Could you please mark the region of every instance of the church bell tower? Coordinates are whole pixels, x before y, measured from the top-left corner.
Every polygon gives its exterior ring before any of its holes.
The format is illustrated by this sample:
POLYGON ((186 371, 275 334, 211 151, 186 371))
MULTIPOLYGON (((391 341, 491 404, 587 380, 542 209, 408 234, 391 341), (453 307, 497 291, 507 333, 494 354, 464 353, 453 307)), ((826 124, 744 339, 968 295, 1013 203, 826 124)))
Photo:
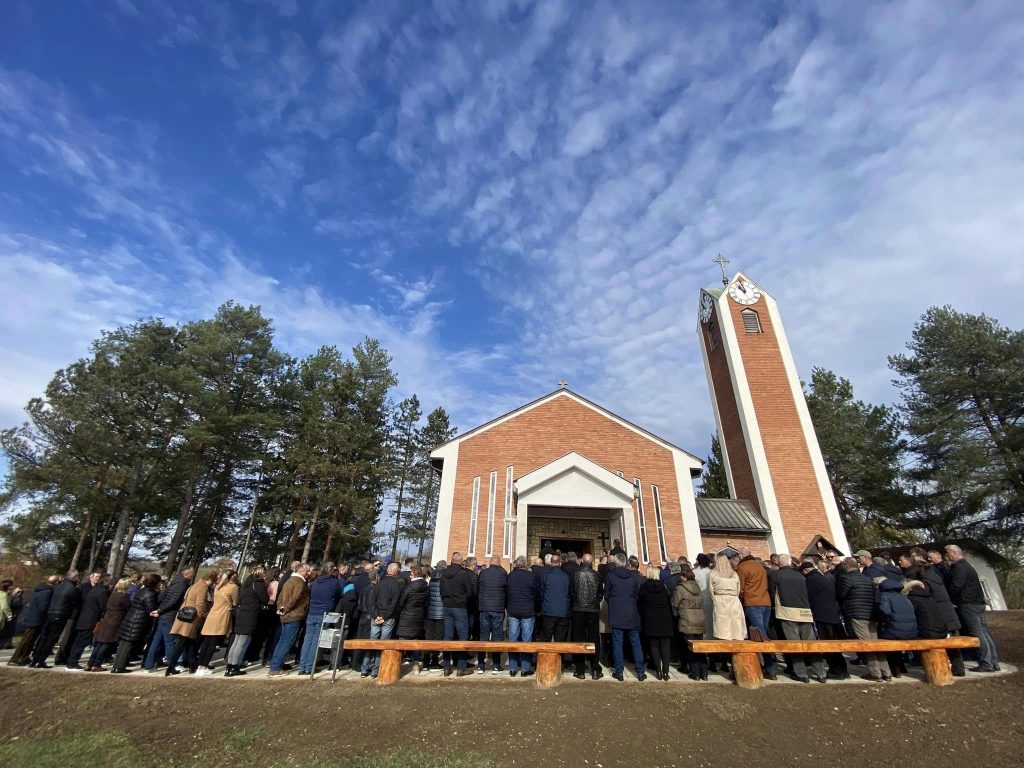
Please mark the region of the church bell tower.
POLYGON ((723 271, 723 287, 706 288, 700 291, 698 333, 714 409, 731 497, 753 502, 772 529, 768 542, 772 552, 803 554, 819 535, 846 554, 851 554, 775 299, 741 271, 728 280, 725 271, 725 258, 717 259, 723 271))

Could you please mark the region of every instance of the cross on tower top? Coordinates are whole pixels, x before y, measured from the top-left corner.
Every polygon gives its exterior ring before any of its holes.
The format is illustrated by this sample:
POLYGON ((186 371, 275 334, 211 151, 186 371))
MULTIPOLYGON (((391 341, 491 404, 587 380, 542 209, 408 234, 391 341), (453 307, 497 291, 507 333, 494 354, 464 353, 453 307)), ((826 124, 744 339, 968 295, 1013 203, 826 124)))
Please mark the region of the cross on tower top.
POLYGON ((722 273, 722 282, 723 286, 728 286, 728 278, 725 271, 725 265, 731 262, 719 253, 713 262, 719 265, 721 269, 722 273))
POLYGON ((563 389, 567 387, 567 381, 563 379, 560 379, 558 383, 559 384, 559 388, 563 389))

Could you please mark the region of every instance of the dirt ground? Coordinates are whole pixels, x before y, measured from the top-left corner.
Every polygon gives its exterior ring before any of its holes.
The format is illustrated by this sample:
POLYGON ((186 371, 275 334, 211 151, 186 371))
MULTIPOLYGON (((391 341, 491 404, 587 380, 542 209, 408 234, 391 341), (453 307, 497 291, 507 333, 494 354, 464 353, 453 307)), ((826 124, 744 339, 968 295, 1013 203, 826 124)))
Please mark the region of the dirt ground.
MULTIPOLYGON (((163 766, 317 765, 328 756, 348 757, 409 750, 443 759, 465 749, 479 755, 478 765, 612 766, 731 766, 758 764, 792 765, 912 762, 1003 765, 1024 765, 1024 674, 962 680, 944 689, 911 682, 890 684, 770 685, 758 692, 711 684, 575 682, 545 692, 519 680, 439 678, 379 688, 367 682, 270 680, 238 684, 220 677, 187 679, 137 675, 115 676, 15 669, 0 666, 0 755, 5 743, 34 742, 101 731, 118 735, 114 748, 138 756, 126 765, 153 759, 163 766)), ((1018 666, 1024 665, 1024 611, 991 615, 1003 659, 1018 666)))

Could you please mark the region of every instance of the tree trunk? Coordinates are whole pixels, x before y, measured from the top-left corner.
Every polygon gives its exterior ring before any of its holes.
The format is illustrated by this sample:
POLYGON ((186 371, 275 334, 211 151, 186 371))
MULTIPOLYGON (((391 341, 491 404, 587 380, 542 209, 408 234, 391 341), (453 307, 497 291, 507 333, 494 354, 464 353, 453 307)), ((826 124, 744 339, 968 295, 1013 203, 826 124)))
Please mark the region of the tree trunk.
POLYGON ((300 523, 298 517, 299 511, 305 502, 305 496, 301 494, 297 501, 293 514, 293 519, 291 536, 289 541, 288 552, 289 563, 294 562, 296 549, 298 548, 298 541, 299 527, 300 523))
POLYGON ((418 562, 422 563, 424 547, 427 536, 426 532, 429 521, 430 513, 432 502, 432 494, 434 478, 434 472, 433 468, 428 466, 428 483, 425 503, 424 508, 424 513, 419 541, 418 558, 418 562))
POLYGON ((126 497, 121 506, 118 524, 111 544, 111 548, 106 569, 107 573, 113 576, 115 575, 115 568, 128 526, 131 510, 141 475, 142 467, 141 457, 137 457, 134 474, 126 497))
POLYGON ((103 544, 110 535, 112 527, 114 523, 115 515, 112 509, 103 527, 101 536, 98 521, 94 522, 94 529, 92 541, 90 548, 90 554, 87 570, 90 574, 95 570, 102 548, 103 544))
POLYGON ((128 558, 129 553, 139 526, 142 517, 141 513, 131 515, 123 545, 117 557, 112 575, 115 580, 121 577, 128 558))
POLYGON ((185 494, 176 528, 171 540, 168 553, 168 558, 164 568, 164 574, 169 577, 173 573, 178 557, 178 551, 181 546, 185 531, 191 512, 192 503, 199 466, 205 451, 205 445, 200 444, 194 453, 193 461, 185 489, 185 494))
POLYGON ((69 568, 71 570, 77 570, 80 557, 84 547, 86 539, 92 525, 93 513, 91 507, 86 516, 76 547, 72 556, 69 568))
POLYGON ((337 526, 339 514, 339 504, 334 504, 332 511, 332 519, 327 533, 322 560, 322 562, 327 562, 329 559, 329 555, 333 542, 335 530, 337 526))
POLYGON ((315 506, 313 515, 306 537, 303 549, 303 553, 301 559, 303 563, 307 562, 310 552, 313 539, 315 535, 315 530, 319 519, 320 511, 320 504, 318 500, 315 506))
POLYGON ((391 552, 393 562, 398 558, 398 551, 397 551, 400 534, 400 524, 403 501, 404 501, 404 490, 407 472, 405 467, 403 467, 400 483, 399 492, 396 507, 395 525, 393 538, 392 553, 391 552))

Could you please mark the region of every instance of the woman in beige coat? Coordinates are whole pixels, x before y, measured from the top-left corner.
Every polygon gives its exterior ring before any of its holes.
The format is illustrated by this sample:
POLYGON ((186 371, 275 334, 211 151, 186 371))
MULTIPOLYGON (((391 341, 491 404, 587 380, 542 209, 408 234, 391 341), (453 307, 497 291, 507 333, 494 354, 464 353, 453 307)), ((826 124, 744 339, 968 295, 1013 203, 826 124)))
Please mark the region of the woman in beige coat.
POLYGON ((211 587, 219 578, 215 570, 201 579, 197 578, 186 592, 171 629, 174 642, 165 676, 179 674, 176 664, 184 654, 189 672, 195 674, 197 667, 196 651, 198 639, 204 618, 208 611, 208 594, 211 587), (191 620, 185 621, 182 616, 191 616, 191 620))
POLYGON ((213 592, 213 604, 201 630, 202 642, 199 650, 197 676, 204 676, 212 674, 210 663, 217 648, 231 632, 234 609, 238 606, 239 598, 239 588, 235 580, 236 571, 230 570, 222 574, 213 592))
POLYGON ((739 598, 740 588, 740 581, 729 560, 724 554, 717 554, 714 568, 709 577, 709 588, 713 602, 713 634, 715 638, 725 640, 745 640, 747 635, 744 612, 739 598))

